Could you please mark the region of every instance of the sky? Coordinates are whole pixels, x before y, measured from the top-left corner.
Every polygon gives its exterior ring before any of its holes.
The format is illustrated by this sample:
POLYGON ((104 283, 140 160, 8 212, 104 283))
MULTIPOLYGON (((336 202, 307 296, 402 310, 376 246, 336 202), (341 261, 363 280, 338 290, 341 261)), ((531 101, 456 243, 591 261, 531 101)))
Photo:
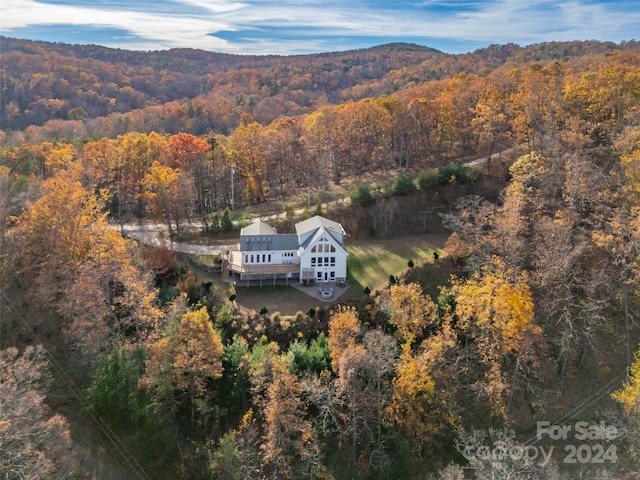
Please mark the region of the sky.
POLYGON ((618 42, 640 38, 640 0, 334 0, 330 1, 296 0, 1 0, 0 5, 0 35, 16 38, 78 44, 94 44, 130 50, 162 50, 172 48, 193 48, 226 53, 283 55, 337 51, 364 48, 390 42, 409 42, 427 46, 449 53, 465 53, 494 44, 516 43, 522 46, 551 41, 594 40, 618 42))

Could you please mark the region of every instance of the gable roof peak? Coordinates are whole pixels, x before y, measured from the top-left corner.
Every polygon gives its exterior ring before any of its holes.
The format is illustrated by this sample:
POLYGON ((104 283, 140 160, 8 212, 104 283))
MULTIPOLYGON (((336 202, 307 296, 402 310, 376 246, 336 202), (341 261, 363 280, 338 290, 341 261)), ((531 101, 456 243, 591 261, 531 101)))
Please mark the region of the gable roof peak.
POLYGON ((302 235, 306 233, 317 229, 323 227, 328 230, 331 230, 335 232, 343 235, 346 233, 340 223, 334 221, 318 215, 315 216, 301 222, 297 223, 295 227, 297 235, 302 235))
POLYGON ((242 228, 240 234, 241 236, 250 235, 274 235, 278 233, 275 228, 264 222, 260 219, 255 219, 252 224, 246 227, 242 228))

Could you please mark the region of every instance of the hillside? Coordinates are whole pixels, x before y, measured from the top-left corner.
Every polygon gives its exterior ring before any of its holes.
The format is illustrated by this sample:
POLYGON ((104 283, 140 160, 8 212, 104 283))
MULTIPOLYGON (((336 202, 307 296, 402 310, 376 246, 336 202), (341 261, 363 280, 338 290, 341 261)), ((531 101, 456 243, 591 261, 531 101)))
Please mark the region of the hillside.
POLYGON ((72 121, 66 131, 79 130, 74 121, 90 125, 88 136, 117 120, 121 128, 110 126, 104 134, 111 136, 133 130, 149 133, 152 128, 163 133, 186 131, 198 135, 213 131, 226 134, 237 126, 241 114, 250 113, 263 125, 281 116, 308 114, 322 106, 384 95, 400 90, 411 84, 448 78, 462 71, 487 75, 504 64, 519 65, 533 61, 546 62, 639 49, 636 42, 621 44, 590 42, 553 43, 522 48, 515 45, 493 46, 465 55, 448 55, 429 48, 410 44, 390 44, 361 50, 297 56, 242 56, 185 49, 151 52, 134 52, 95 46, 53 44, 5 38, 0 39, 2 45, 0 81, 3 87, 0 122, 4 131, 22 130, 30 126, 41 126, 51 121, 72 121), (164 119, 151 125, 139 119, 155 115, 164 119), (185 126, 185 116, 193 121, 185 126))
MULTIPOLYGON (((640 360, 638 356, 640 296, 640 44, 584 42, 492 46, 464 55, 450 55, 409 44, 390 44, 364 50, 289 57, 234 56, 191 50, 139 52, 2 39, 2 123, 0 161, 0 400, 0 424, 8 449, 0 448, 0 471, 16 476, 87 478, 87 467, 115 477, 204 480, 238 478, 341 480, 504 478, 631 478, 637 474, 640 451, 640 360), (240 288, 199 260, 172 254, 169 245, 197 232, 199 241, 223 244, 238 235, 235 227, 277 212, 277 232, 289 232, 297 221, 319 213, 341 224, 347 233, 349 293, 335 305, 323 304, 283 316, 277 301, 288 294, 285 285, 254 295, 255 303, 245 303, 240 288), (125 223, 163 223, 168 245, 147 249, 121 235, 125 223), (437 231, 438 242, 428 246, 411 239, 437 231)), ((309 244, 313 265, 333 263, 328 245, 309 244)))
MULTIPOLYGON (((182 104, 202 95, 209 102, 220 101, 233 102, 233 108, 240 112, 252 112, 259 102, 266 97, 274 97, 283 102, 292 102, 298 110, 307 112, 328 102, 335 103, 344 99, 344 91, 362 82, 381 79, 391 71, 422 63, 439 52, 429 48, 406 44, 392 44, 364 50, 288 57, 232 55, 185 49, 151 52, 133 52, 96 46, 50 44, 2 38, 2 84, 4 88, 1 123, 4 129, 22 129, 30 125, 42 125, 50 119, 73 120, 89 120, 115 113, 120 113, 177 100, 182 104)), ((285 110, 273 113, 269 121, 277 115, 292 114, 285 110)), ((217 128, 233 128, 234 123, 217 128)))

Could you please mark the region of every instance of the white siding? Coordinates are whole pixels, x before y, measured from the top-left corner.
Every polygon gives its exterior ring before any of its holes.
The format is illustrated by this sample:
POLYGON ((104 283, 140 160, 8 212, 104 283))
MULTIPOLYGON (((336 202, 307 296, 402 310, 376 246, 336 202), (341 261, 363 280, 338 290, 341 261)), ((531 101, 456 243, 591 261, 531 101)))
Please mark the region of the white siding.
POLYGON ((301 271, 304 269, 312 269, 314 272, 314 278, 319 282, 330 282, 334 281, 338 278, 346 278, 347 272, 347 253, 333 238, 321 229, 322 235, 317 235, 317 238, 301 253, 300 260, 300 265, 301 271))

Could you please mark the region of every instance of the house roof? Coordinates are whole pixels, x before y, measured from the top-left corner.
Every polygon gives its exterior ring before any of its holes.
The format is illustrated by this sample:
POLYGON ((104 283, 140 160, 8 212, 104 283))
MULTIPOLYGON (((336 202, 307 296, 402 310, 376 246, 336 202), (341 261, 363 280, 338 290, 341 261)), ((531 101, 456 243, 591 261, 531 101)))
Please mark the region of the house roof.
POLYGON ((300 245, 299 254, 310 247, 310 246, 318 241, 324 236, 333 240, 338 248, 344 251, 348 255, 340 239, 336 238, 336 234, 332 231, 321 226, 300 245))
POLYGON ((301 246, 303 250, 325 233, 333 239, 341 247, 345 231, 340 223, 319 216, 315 216, 311 218, 296 224, 296 234, 277 234, 276 229, 261 220, 257 219, 250 225, 242 229, 240 235, 240 251, 245 252, 290 251, 297 251, 301 246))
POLYGON ((298 236, 294 234, 274 234, 265 236, 255 235, 242 235, 240 241, 240 252, 249 252, 280 251, 296 251, 298 248, 298 236))
POLYGON ((322 227, 330 231, 332 231, 345 236, 346 233, 340 223, 330 220, 321 216, 317 215, 313 217, 301 222, 297 223, 295 227, 296 228, 296 232, 299 236, 322 227))
POLYGON ((246 227, 242 228, 240 234, 241 236, 250 235, 277 235, 276 229, 259 219, 255 219, 252 224, 246 227))

